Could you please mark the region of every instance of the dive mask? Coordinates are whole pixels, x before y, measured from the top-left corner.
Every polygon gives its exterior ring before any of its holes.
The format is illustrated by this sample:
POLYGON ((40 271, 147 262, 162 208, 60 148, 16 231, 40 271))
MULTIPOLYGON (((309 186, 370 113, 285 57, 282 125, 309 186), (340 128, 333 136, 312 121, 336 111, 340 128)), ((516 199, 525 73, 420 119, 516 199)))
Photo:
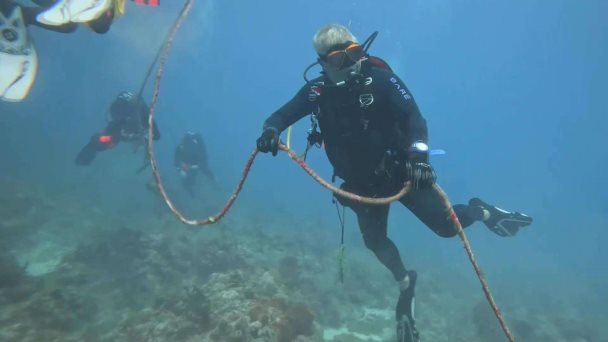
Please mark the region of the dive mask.
POLYGON ((361 62, 366 59, 366 55, 361 45, 354 43, 349 43, 346 47, 336 50, 331 51, 325 55, 320 57, 318 60, 328 78, 337 86, 343 86, 354 76, 359 75, 361 68, 361 62))
POLYGON ((367 50, 375 39, 378 34, 377 30, 369 36, 362 44, 352 42, 348 42, 324 55, 316 59, 318 60, 305 68, 303 75, 305 81, 309 82, 307 75, 308 71, 317 64, 321 66, 324 72, 331 81, 337 86, 343 86, 354 76, 359 74, 361 70, 361 62, 367 59, 367 50))
POLYGON ((345 65, 349 65, 355 63, 359 61, 365 57, 365 52, 362 46, 356 43, 348 43, 350 44, 343 49, 334 50, 329 52, 325 55, 320 58, 325 66, 330 67, 337 69, 342 69, 345 65))

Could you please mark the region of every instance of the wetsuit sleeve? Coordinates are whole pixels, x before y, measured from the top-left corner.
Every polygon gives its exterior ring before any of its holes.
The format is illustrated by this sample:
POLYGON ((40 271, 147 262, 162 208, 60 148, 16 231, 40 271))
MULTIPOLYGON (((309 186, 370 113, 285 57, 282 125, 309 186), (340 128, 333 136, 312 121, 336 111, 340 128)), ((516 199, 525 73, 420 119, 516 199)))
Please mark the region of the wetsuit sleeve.
POLYGON ((305 116, 315 110, 317 106, 316 102, 309 100, 310 83, 302 87, 296 95, 288 102, 270 116, 264 123, 263 130, 271 127, 275 128, 279 133, 305 116))
POLYGON ((388 92, 389 111, 397 123, 396 128, 395 141, 396 145, 403 151, 407 151, 413 142, 420 141, 427 143, 428 139, 428 131, 426 121, 423 117, 412 95, 400 78, 393 74, 388 77, 387 87, 389 87, 388 92))

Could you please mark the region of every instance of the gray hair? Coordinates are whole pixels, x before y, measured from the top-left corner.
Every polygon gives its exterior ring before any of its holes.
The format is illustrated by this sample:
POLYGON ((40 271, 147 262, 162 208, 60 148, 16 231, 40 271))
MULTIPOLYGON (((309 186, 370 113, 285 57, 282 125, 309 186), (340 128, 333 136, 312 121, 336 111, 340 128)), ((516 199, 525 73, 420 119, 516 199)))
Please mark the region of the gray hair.
POLYGON ((313 41, 313 45, 316 52, 320 55, 324 55, 331 50, 332 47, 349 42, 359 43, 356 38, 345 26, 337 24, 328 24, 320 29, 314 36, 313 41))

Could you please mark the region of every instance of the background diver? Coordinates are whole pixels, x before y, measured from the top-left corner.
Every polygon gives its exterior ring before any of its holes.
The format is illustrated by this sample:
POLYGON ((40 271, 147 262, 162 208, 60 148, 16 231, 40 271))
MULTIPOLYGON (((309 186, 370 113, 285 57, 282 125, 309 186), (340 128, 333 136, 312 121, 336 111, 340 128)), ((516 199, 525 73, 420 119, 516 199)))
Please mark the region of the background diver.
MULTIPOLYGON (((137 97, 132 92, 122 91, 116 98, 110 106, 107 117, 108 123, 102 133, 94 134, 90 139, 89 143, 83 147, 76 157, 76 165, 89 165, 94 159, 97 153, 112 148, 121 142, 130 142, 137 145, 144 144, 147 136, 149 126, 148 123, 149 109, 141 96, 137 97)), ((160 134, 155 121, 153 124, 153 140, 160 140, 160 134)))
MULTIPOLYGON (((361 45, 345 26, 331 24, 320 29, 314 36, 313 44, 323 71, 321 76, 306 83, 291 100, 276 111, 264 122, 263 132, 256 142, 259 151, 277 154, 280 132, 311 112, 318 125, 327 156, 334 169, 334 174, 345 181, 340 188, 361 195, 371 197, 386 197, 399 191, 407 179, 413 182, 413 190, 398 201, 405 206, 428 227, 441 237, 453 237, 457 233, 440 196, 441 189, 435 185, 436 175, 429 162, 427 125, 407 87, 382 59, 367 54, 367 50, 375 35, 361 45)), ((387 219, 390 205, 377 206, 355 203, 338 196, 340 202, 355 212, 365 244, 392 273, 399 286, 400 294, 396 307, 397 333, 398 341, 419 342, 414 313, 414 300, 417 271, 406 269, 396 246, 387 236, 387 219)), ((524 214, 503 210, 474 197, 467 204, 459 204, 452 206, 464 228, 480 220, 493 232, 501 236, 514 236, 521 228, 530 224, 533 220, 524 214)))
POLYGON ((174 166, 179 173, 181 178, 183 187, 190 195, 194 195, 194 187, 198 173, 200 172, 208 177, 212 180, 216 180, 208 165, 208 156, 205 144, 200 134, 198 133, 188 132, 184 134, 180 143, 176 148, 174 156, 174 166))

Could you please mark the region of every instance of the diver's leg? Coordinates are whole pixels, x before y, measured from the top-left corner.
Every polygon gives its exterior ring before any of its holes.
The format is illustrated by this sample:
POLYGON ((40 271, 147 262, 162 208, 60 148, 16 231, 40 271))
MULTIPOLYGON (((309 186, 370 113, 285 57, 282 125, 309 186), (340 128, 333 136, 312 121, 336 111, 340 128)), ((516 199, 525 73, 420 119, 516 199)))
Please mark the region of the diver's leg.
POLYGON ((189 169, 191 170, 185 172, 182 177, 182 184, 184 189, 192 198, 195 195, 194 190, 195 179, 196 175, 196 171, 192 171, 192 169, 189 169))
POLYGON ((478 198, 472 198, 469 202, 469 206, 483 212, 481 221, 482 220, 486 227, 496 234, 503 237, 508 237, 515 236, 520 229, 531 224, 533 220, 530 216, 517 212, 511 212, 489 204, 478 198))
MULTIPOLYGON (((532 218, 524 214, 516 212, 510 212, 491 205, 477 198, 474 198, 470 200, 468 205, 464 204, 457 204, 452 207, 464 229, 477 221, 481 221, 492 231, 501 236, 512 236, 516 234, 519 229, 532 223, 532 218)), ((454 237, 457 233, 457 229, 450 217, 449 209, 443 199, 445 195, 440 187, 436 184, 431 188, 415 190, 403 197, 400 202, 410 209, 417 217, 437 234, 442 237, 454 237)))
MULTIPOLYGON (((358 224, 364 240, 366 247, 372 251, 380 261, 384 265, 390 270, 397 281, 400 281, 406 277, 407 273, 396 245, 387 236, 387 222, 389 210, 389 205, 370 205, 354 202, 338 196, 337 198, 341 204, 352 209, 356 213, 358 224)), ((351 187, 345 183, 341 186, 344 190, 366 196, 369 196, 368 191, 364 191, 351 187)))
MULTIPOLYGON (((379 260, 392 272, 395 279, 399 284, 400 294, 396 307, 397 333, 399 342, 418 342, 418 333, 415 326, 414 313, 414 289, 417 278, 417 274, 414 270, 407 271, 404 266, 397 247, 387 236, 387 222, 389 210, 389 205, 370 205, 353 202, 340 197, 337 197, 342 204, 349 207, 356 213, 360 230, 363 236, 366 247, 373 251, 379 260)), ((342 188, 347 191, 359 194, 364 196, 383 195, 383 193, 373 191, 373 189, 367 189, 360 192, 346 184, 342 184, 342 188)))
POLYGON ((113 141, 111 136, 98 134, 94 134, 90 139, 89 143, 82 148, 78 154, 75 161, 77 165, 86 166, 91 164, 95 158, 97 153, 106 150, 115 146, 115 142, 113 141))
MULTIPOLYGON (((400 201, 404 205, 429 228, 438 235, 442 237, 452 237, 457 234, 457 230, 450 216, 450 212, 449 208, 444 201, 443 191, 436 183, 433 187, 415 190, 405 195, 400 201)), ((456 204, 453 208, 463 228, 468 227, 477 220, 483 220, 483 212, 482 208, 461 204, 456 204)))

